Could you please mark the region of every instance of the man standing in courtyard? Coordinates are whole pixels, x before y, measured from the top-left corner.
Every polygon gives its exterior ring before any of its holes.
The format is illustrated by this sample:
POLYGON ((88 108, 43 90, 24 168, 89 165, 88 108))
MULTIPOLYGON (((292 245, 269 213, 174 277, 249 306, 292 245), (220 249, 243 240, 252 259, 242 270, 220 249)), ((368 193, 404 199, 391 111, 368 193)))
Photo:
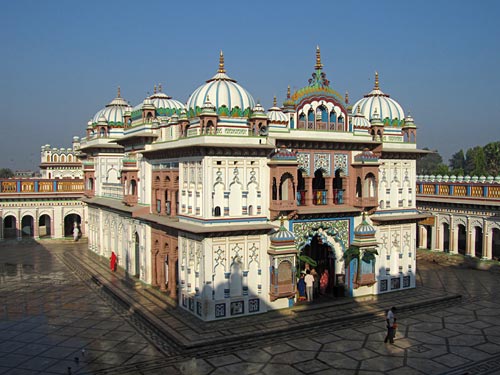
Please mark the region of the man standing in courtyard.
POLYGON ((308 302, 312 302, 313 300, 313 294, 314 278, 311 274, 311 271, 308 269, 306 272, 305 280, 306 288, 307 300, 308 302))
POLYGON ((394 339, 396 326, 396 316, 395 318, 396 307, 392 307, 392 308, 388 310, 386 316, 387 330, 387 334, 384 340, 384 343, 387 343, 388 341, 392 344, 394 343, 394 339))

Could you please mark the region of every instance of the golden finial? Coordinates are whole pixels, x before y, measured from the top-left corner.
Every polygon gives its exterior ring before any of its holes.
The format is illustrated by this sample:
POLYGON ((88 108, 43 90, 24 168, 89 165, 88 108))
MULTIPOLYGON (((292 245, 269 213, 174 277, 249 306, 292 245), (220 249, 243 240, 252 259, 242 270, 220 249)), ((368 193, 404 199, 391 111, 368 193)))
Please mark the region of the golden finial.
POLYGON ((162 92, 162 85, 160 82, 158 85, 158 91, 161 92, 162 92))
POLYGON ((357 107, 357 113, 360 114, 361 112, 361 108, 359 104, 357 107))
POLYGON ((349 102, 349 95, 348 91, 346 91, 345 96, 345 103, 348 104, 349 102))
POLYGON ((206 102, 210 102, 208 93, 206 97, 206 102))
POLYGON ((288 85, 287 92, 287 99, 290 99, 291 97, 290 85, 288 85))
POLYGON ((316 62, 315 69, 317 70, 321 70, 323 66, 322 62, 321 64, 321 59, 320 48, 321 47, 317 46, 316 51, 316 62))
POLYGON ((224 60, 224 56, 222 50, 220 51, 219 66, 218 73, 225 73, 224 60))
POLYGON ((154 85, 154 94, 158 93, 157 92, 157 87, 158 86, 154 85))
POLYGON ((117 97, 120 98, 121 97, 120 86, 118 86, 117 91, 117 97))
POLYGON ((378 72, 375 72, 375 84, 374 88, 375 90, 379 90, 379 77, 378 72))
POLYGON ((277 105, 277 101, 276 96, 274 96, 273 103, 273 107, 276 107, 277 105))
POLYGON ((284 217, 282 214, 280 217, 280 227, 284 227, 284 217))

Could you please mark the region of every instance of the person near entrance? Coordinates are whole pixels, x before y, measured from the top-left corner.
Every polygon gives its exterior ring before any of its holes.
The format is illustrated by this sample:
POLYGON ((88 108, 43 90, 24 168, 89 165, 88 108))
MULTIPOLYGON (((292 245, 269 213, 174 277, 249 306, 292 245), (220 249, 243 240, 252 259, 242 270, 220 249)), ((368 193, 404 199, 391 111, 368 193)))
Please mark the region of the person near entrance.
POLYGON ((319 295, 319 283, 320 277, 318 273, 315 268, 312 268, 311 270, 311 274, 314 278, 313 290, 313 294, 314 298, 318 297, 319 295))
POLYGON ((117 257, 113 250, 110 259, 110 269, 114 272, 116 271, 117 263, 117 257))
POLYGON ((392 307, 392 308, 388 310, 386 316, 387 330, 387 334, 384 340, 384 343, 387 343, 388 341, 392 344, 394 343, 394 339, 396 327, 397 327, 396 323, 396 319, 395 315, 396 311, 396 307, 392 307))
POLYGON ((308 302, 312 302, 313 300, 313 294, 314 278, 311 274, 311 271, 308 269, 306 272, 305 280, 306 288, 307 300, 308 302))
POLYGON ((80 233, 80 231, 76 223, 75 223, 73 231, 73 235, 74 241, 78 241, 80 233))

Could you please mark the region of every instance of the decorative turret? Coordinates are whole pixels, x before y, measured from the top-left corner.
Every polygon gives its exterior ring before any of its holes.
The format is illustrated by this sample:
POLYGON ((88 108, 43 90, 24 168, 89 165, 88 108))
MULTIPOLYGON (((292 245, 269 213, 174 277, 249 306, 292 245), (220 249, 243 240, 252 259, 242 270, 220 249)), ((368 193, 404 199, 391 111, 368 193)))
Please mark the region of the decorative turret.
POLYGON ((377 108, 374 109, 373 115, 370 121, 372 138, 375 141, 382 141, 383 139, 384 128, 384 124, 381 120, 377 110, 377 108))
POLYGON ((408 114, 405 119, 402 129, 405 142, 412 143, 416 143, 417 128, 414 122, 414 120, 412 116, 408 113, 408 114))

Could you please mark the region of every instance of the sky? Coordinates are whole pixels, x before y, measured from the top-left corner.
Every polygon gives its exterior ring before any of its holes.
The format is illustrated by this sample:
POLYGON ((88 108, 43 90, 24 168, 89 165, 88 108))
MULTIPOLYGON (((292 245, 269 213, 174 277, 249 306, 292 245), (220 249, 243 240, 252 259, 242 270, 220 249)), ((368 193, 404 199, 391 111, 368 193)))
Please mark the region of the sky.
POLYGON ((348 90, 351 104, 373 89, 375 71, 379 72, 380 88, 401 104, 406 114, 410 112, 418 127, 417 140, 419 148, 437 149, 446 161, 458 150, 500 140, 500 21, 500 1, 427 0, 415 1, 388 0, 314 1, 188 1, 184 2, 156 1, 0 0, 0 168, 39 170, 41 145, 70 148, 73 136, 84 137, 88 120, 115 97, 119 86, 123 97, 134 106, 153 92, 154 85, 161 83, 165 93, 185 103, 193 91, 217 72, 220 49, 224 52, 227 74, 249 91, 266 108, 271 107, 275 94, 280 105, 285 98, 288 84, 293 90, 306 86, 314 68, 316 46, 320 46, 324 70, 332 88, 343 94, 348 90))

